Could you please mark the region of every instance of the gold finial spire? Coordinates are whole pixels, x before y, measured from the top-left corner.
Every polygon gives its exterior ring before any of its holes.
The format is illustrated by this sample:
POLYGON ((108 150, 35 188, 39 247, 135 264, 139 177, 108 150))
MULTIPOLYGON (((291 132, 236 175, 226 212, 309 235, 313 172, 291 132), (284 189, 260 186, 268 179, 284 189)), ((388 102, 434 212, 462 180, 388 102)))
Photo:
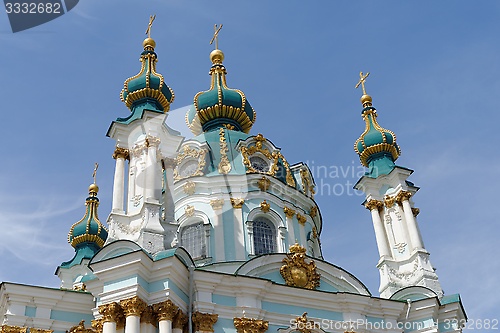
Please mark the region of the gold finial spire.
POLYGON ((210 42, 210 45, 212 45, 215 40, 215 48, 217 51, 218 47, 218 35, 223 25, 224 24, 220 24, 219 26, 216 24, 214 24, 214 34, 210 42))
POLYGON ((146 31, 146 35, 149 37, 147 38, 151 38, 150 33, 151 35, 151 28, 154 21, 156 17, 156 15, 151 15, 149 21, 148 26, 146 31))
POLYGON ((367 72, 364 76, 362 71, 359 75, 360 76, 360 80, 358 82, 355 87, 357 89, 361 84, 362 88, 363 95, 367 95, 366 92, 365 87, 365 83, 366 79, 369 75, 371 73, 367 72))

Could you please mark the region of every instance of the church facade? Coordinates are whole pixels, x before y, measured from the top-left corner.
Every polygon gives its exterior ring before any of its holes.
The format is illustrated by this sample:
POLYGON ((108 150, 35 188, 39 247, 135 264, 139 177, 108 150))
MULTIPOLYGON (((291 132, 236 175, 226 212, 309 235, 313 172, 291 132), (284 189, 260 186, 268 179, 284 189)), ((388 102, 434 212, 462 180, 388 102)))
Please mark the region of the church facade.
POLYGON ((466 317, 459 295, 444 295, 420 233, 413 198, 418 189, 408 178, 413 170, 394 164, 400 154, 395 133, 378 125, 376 110, 364 86, 367 75, 360 74, 362 113, 366 128, 353 147, 367 171, 354 187, 367 195, 364 204, 371 216, 380 257, 377 267, 380 273, 380 292, 375 296, 352 274, 324 260, 321 251, 322 215, 314 199, 315 181, 307 165, 288 161, 277 146, 262 134, 249 134, 257 116, 243 91, 227 87, 223 52, 216 47, 211 53, 210 88, 197 94, 186 115, 186 123, 195 136, 187 140, 165 122, 175 95, 156 68, 155 41, 149 37, 144 40, 140 72, 125 81, 121 97, 131 114, 111 122, 107 136, 116 141, 112 209, 105 226, 98 218, 98 185, 91 183, 83 218, 70 227, 68 241, 75 249, 74 258, 58 266, 56 273, 61 280, 60 289, 9 283, 1 283, 0 294, 1 333, 181 333, 224 332, 228 333, 301 332, 460 332, 466 317))

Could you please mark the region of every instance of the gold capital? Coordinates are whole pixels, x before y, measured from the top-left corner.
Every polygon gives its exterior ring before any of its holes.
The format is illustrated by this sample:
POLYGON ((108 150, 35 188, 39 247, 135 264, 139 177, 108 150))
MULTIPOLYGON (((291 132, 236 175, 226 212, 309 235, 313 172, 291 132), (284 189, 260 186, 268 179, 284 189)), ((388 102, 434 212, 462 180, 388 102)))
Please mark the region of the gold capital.
MULTIPOLYGON (((91 321, 91 325, 94 331, 98 333, 102 333, 103 331, 103 326, 104 322, 103 318, 99 318, 91 321)), ((31 333, 31 330, 30 331, 31 333)))
POLYGON ((412 195, 412 193, 408 191, 400 191, 396 196, 395 198, 397 203, 400 204, 402 204, 403 201, 407 201, 412 195))
POLYGON ((221 199, 214 199, 210 201, 210 205, 212 206, 213 210, 218 210, 222 208, 224 203, 224 199, 220 198, 221 199))
POLYGON ((196 312, 192 314, 192 319, 194 326, 195 333, 196 332, 214 332, 213 325, 217 322, 218 318, 218 314, 201 313, 197 311, 196 312))
POLYGON ((237 333, 262 333, 268 330, 268 321, 261 320, 248 318, 239 318, 235 317, 233 320, 234 325, 235 329, 236 327, 237 333))
POLYGON ((53 330, 47 329, 31 328, 30 329, 30 333, 52 333, 55 331, 53 330))
POLYGON ((143 323, 147 323, 151 324, 155 326, 157 325, 157 320, 156 315, 153 309, 153 306, 150 305, 146 307, 146 308, 141 314, 140 322, 143 323))
POLYGON ((144 301, 137 296, 135 296, 130 298, 126 299, 120 301, 120 306, 121 306, 126 317, 129 316, 140 316, 142 312, 146 309, 147 305, 144 301))
POLYGON ((285 214, 287 218, 292 218, 294 215, 295 214, 295 210, 292 209, 288 207, 284 207, 283 209, 285 214))
POLYGON ((173 320, 172 327, 173 325, 173 328, 181 329, 183 330, 186 325, 188 321, 188 316, 179 309, 173 320))
POLYGON ((231 198, 231 203, 233 207, 233 208, 237 209, 241 209, 243 205, 245 200, 242 198, 231 198))
POLYGON ((299 223, 299 224, 304 225, 305 225, 307 219, 306 216, 300 215, 302 214, 297 213, 297 219, 299 223))
POLYGON ((384 204, 383 202, 373 199, 369 201, 365 204, 365 206, 366 208, 371 211, 371 210, 376 209, 379 211, 383 208, 384 204))
POLYGON ((99 306, 98 308, 98 312, 102 315, 103 323, 106 322, 113 322, 117 323, 120 319, 120 317, 123 317, 123 313, 121 308, 119 304, 117 302, 113 302, 113 303, 104 304, 99 306))
POLYGON ((3 325, 1 326, 0 327, 0 332, 3 333, 26 333, 27 331, 27 327, 11 326, 7 325, 3 325))
POLYGON ((129 159, 129 150, 124 148, 118 147, 117 146, 112 156, 114 160, 115 159, 121 158, 125 159, 129 159))
POLYGON ((156 313, 158 317, 158 321, 167 320, 168 320, 172 321, 175 315, 176 315, 179 308, 170 300, 169 300, 164 301, 159 303, 153 304, 153 309, 155 313, 156 313))

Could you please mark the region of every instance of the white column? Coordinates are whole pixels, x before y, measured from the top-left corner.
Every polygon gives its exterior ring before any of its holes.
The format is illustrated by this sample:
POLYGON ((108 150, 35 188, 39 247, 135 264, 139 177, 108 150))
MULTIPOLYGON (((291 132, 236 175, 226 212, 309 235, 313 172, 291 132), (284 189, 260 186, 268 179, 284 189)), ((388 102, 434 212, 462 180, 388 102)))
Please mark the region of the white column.
POLYGON ((371 200, 366 204, 366 208, 370 210, 372 216, 372 220, 378 249, 380 257, 391 257, 391 253, 386 235, 385 229, 383 223, 381 219, 379 210, 383 204, 381 201, 371 200))
POLYGON ((174 214, 175 216, 174 193, 174 179, 173 170, 175 166, 175 163, 173 159, 169 159, 165 158, 164 160, 165 174, 165 196, 164 200, 165 208, 165 220, 170 222, 175 220, 174 214))
POLYGON ((235 247, 235 260, 246 260, 245 252, 244 231, 243 227, 242 208, 243 202, 244 204, 244 199, 234 199, 237 201, 233 203, 234 224, 233 229, 234 227, 235 247))
POLYGON ((140 316, 136 315, 129 315, 126 317, 125 326, 125 333, 140 333, 140 316))
MULTIPOLYGON (((296 211, 288 207, 284 207, 284 211, 286 218, 286 224, 288 232, 289 242, 289 246, 294 245, 292 244, 298 243, 298 240, 296 239, 294 226, 293 217, 296 211)), ((287 249, 285 249, 285 252, 288 252, 287 249)))
POLYGON ((114 176, 114 184, 112 206, 112 212, 124 212, 124 183, 125 165, 125 161, 128 157, 128 150, 121 148, 117 147, 112 157, 116 159, 115 173, 114 176))
POLYGON ((158 326, 159 324, 159 333, 172 333, 172 320, 164 319, 162 320, 160 320, 158 326))
POLYGON ((149 135, 146 139, 147 154, 146 171, 145 194, 145 200, 151 202, 159 202, 158 184, 161 184, 157 176, 159 172, 159 169, 157 161, 157 148, 159 144, 159 139, 154 137, 149 137, 149 135))
MULTIPOLYGON (((225 261, 225 255, 224 234, 222 222, 222 210, 224 203, 224 199, 213 199, 210 203, 214 212, 213 225, 214 229, 215 245, 216 243, 215 250, 215 262, 221 262, 225 261)), ((208 247, 211 244, 207 244, 208 247)))
POLYGON ((116 333, 116 322, 108 321, 107 321, 103 323, 103 333, 116 333))
POLYGON ((417 223, 412 211, 411 206, 409 202, 409 199, 405 198, 402 202, 403 209, 408 228, 410 239, 414 249, 424 249, 424 246, 420 236, 417 223))
POLYGON ((247 221, 246 223, 248 239, 248 252, 250 255, 254 255, 255 253, 254 247, 253 230, 253 221, 247 221))

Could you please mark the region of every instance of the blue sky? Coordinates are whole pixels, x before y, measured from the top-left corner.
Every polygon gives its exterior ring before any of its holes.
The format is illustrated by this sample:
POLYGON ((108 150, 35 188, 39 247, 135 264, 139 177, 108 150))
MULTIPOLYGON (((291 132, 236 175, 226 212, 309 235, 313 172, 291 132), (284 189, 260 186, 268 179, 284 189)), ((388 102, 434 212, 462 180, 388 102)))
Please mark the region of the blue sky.
MULTIPOLYGON (((59 279, 52 274, 60 263, 73 257, 73 250, 66 240, 70 225, 82 217, 94 162, 100 162, 98 177, 101 221, 105 221, 110 209, 114 165, 112 140, 104 136, 111 121, 130 113, 118 96, 125 79, 139 72, 139 58, 149 15, 157 14, 152 31, 159 59, 157 68, 177 95, 172 110, 190 104, 198 91, 209 89, 210 43, 214 23, 224 23, 218 46, 225 52, 229 86, 243 90, 258 115, 252 133, 261 133, 279 147, 289 163, 308 162, 314 173, 320 165, 328 168, 329 174, 316 172, 317 198, 323 217, 322 247, 325 259, 350 271, 368 286, 374 295, 378 294, 377 250, 369 212, 360 205, 364 198, 351 189, 362 171, 352 145, 364 128, 361 116, 360 91, 354 89, 360 71, 371 73, 366 85, 378 111, 380 125, 394 131, 403 152, 397 163, 416 171, 409 179, 422 188, 413 199, 421 211, 418 218, 423 238, 446 294, 460 293, 469 319, 499 319, 500 303, 497 291, 500 269, 497 244, 500 233, 497 192, 500 159, 496 145, 500 118, 496 105, 500 90, 499 31, 500 2, 492 1, 323 1, 154 1, 82 0, 72 11, 49 23, 12 35, 6 13, 0 13, 0 88, 2 134, 0 179, 0 280, 58 287, 59 279)), ((186 132, 182 114, 173 112, 166 121, 171 127, 186 132)))

